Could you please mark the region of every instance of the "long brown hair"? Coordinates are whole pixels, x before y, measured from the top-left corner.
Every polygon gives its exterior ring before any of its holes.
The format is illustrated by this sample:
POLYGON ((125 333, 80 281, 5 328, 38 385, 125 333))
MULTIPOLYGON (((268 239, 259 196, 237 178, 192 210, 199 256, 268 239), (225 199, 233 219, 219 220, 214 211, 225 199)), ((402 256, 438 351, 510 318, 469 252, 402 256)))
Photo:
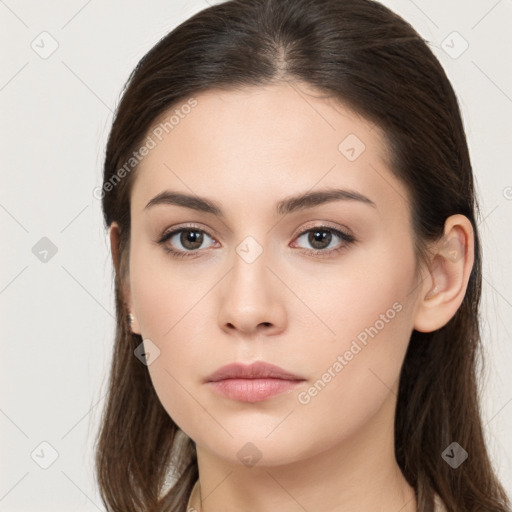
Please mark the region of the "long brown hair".
POLYGON ((102 201, 106 228, 115 220, 121 228, 118 264, 115 275, 116 313, 117 322, 107 400, 96 445, 95 467, 101 495, 109 511, 185 511, 187 499, 198 474, 195 446, 166 413, 153 388, 146 366, 133 353, 143 338, 130 332, 122 290, 127 281, 130 243, 130 194, 137 167, 132 156, 144 143, 155 120, 175 106, 189 103, 195 94, 215 88, 230 90, 247 86, 269 85, 283 80, 303 82, 336 99, 382 128, 390 151, 392 172, 406 185, 411 199, 417 261, 427 262, 427 243, 440 239, 448 215, 465 214, 474 228, 475 258, 465 297, 458 311, 445 326, 429 334, 413 330, 401 373, 395 420, 395 457, 407 481, 415 489, 419 512, 432 511, 434 494, 438 493, 449 511, 507 511, 510 503, 493 470, 485 443, 478 397, 477 364, 482 356, 479 323, 479 307, 481 292, 481 251, 476 219, 478 208, 469 153, 457 98, 439 61, 412 26, 375 0, 232 0, 204 9, 178 26, 162 39, 140 60, 127 82, 114 119, 106 148, 102 201), (442 453, 454 440, 468 452, 469 458, 455 469, 443 460, 442 453), (176 482, 163 494, 162 487, 171 461, 176 472, 176 482))

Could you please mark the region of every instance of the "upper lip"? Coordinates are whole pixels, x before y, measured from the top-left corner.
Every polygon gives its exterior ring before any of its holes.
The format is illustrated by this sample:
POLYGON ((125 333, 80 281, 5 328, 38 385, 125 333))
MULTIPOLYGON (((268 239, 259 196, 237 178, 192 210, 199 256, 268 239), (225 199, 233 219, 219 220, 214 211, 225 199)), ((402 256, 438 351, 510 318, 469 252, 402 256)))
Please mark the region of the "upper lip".
POLYGON ((286 380, 304 380, 303 378, 295 374, 286 371, 278 366, 262 361, 258 361, 248 365, 240 363, 232 363, 221 367, 206 378, 206 382, 221 381, 219 380, 238 378, 252 379, 259 378, 276 378, 286 380))

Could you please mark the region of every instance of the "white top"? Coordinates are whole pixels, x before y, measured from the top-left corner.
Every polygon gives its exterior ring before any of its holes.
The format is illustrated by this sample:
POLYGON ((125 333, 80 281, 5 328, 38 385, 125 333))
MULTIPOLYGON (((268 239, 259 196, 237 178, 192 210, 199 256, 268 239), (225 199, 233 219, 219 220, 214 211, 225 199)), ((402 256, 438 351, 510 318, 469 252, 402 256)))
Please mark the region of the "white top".
MULTIPOLYGON (((199 501, 197 497, 199 480, 197 480, 192 489, 187 505, 186 512, 201 512, 199 501), (193 502, 196 506, 191 506, 193 502)), ((446 512, 446 509, 442 501, 439 496, 435 493, 434 500, 434 512, 446 512)))

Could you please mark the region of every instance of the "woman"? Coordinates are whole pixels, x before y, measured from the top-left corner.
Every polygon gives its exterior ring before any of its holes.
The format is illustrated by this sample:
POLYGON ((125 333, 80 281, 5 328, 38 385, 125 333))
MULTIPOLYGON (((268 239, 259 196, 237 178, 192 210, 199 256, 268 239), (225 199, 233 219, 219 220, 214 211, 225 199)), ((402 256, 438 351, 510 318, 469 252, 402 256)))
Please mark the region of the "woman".
POLYGON ((471 163, 456 96, 439 62, 412 26, 380 4, 369 0, 234 0, 205 9, 178 26, 145 55, 131 75, 116 113, 106 150, 102 203, 115 266, 117 327, 107 403, 98 439, 96 465, 101 495, 109 511, 327 510, 332 511, 507 511, 511 505, 494 472, 485 445, 477 395, 476 366, 480 341, 478 314, 481 289, 481 257, 471 163))

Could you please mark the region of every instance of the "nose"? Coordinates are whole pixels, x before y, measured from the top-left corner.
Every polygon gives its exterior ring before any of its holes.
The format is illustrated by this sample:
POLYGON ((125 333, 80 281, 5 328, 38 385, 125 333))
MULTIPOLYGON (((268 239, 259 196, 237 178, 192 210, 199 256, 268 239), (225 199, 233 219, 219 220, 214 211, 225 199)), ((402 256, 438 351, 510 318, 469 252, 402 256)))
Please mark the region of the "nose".
POLYGON ((275 276, 275 271, 268 267, 264 252, 254 262, 247 262, 236 253, 234 260, 233 267, 224 280, 220 288, 220 304, 218 316, 219 325, 225 331, 232 335, 235 331, 247 336, 270 335, 275 335, 286 329, 286 311, 284 303, 285 285, 275 276))

